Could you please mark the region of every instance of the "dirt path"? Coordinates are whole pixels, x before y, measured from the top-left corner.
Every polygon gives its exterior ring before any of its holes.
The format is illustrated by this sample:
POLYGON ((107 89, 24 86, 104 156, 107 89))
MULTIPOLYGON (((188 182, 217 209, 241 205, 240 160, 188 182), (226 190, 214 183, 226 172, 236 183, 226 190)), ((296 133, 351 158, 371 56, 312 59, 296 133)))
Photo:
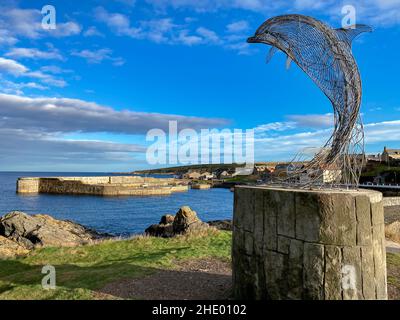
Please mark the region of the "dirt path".
MULTIPOLYGON (((103 297, 115 297, 125 299, 160 300, 222 300, 229 299, 231 294, 231 268, 230 263, 215 259, 206 259, 202 260, 193 260, 178 264, 177 270, 161 270, 149 276, 138 279, 126 279, 111 283, 105 286, 99 293, 99 298, 103 297)), ((388 292, 390 300, 400 300, 400 287, 388 284, 388 292)), ((388 277, 397 278, 400 284, 400 269, 396 266, 388 265, 388 277)))
POLYGON ((230 263, 215 259, 205 259, 203 260, 193 260, 182 263, 178 263, 177 270, 161 270, 149 276, 138 279, 128 279, 122 280, 108 284, 102 289, 100 294, 104 294, 126 299, 159 300, 203 300, 223 300, 229 298, 231 291, 231 268, 230 263))

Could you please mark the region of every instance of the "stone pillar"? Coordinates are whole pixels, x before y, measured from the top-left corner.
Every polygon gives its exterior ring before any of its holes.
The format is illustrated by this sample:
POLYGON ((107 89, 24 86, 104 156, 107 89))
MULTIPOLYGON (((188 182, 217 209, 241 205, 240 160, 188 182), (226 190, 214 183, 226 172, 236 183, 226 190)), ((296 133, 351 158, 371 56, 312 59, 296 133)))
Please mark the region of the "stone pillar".
POLYGON ((269 187, 256 187, 240 186, 235 188, 232 259, 233 263, 233 287, 235 299, 306 299, 329 300, 372 299, 387 299, 385 238, 384 233, 384 219, 381 193, 367 190, 351 191, 329 190, 319 190, 315 191, 269 187))

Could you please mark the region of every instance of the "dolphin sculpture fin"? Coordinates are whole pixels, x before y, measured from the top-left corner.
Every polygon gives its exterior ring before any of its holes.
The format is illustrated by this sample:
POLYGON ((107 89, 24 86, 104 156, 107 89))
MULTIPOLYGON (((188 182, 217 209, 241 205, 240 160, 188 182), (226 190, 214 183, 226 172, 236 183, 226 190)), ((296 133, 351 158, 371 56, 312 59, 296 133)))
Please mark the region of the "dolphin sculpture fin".
POLYGON ((367 32, 372 32, 373 30, 370 26, 361 24, 357 24, 353 26, 348 28, 343 28, 337 29, 335 30, 340 40, 345 42, 346 43, 351 47, 352 41, 361 34, 367 32))
POLYGON ((290 68, 292 60, 289 56, 287 56, 286 65, 286 69, 288 70, 290 68))
POLYGON ((268 64, 272 59, 274 55, 278 50, 276 47, 271 47, 271 49, 270 49, 266 59, 266 63, 268 64))

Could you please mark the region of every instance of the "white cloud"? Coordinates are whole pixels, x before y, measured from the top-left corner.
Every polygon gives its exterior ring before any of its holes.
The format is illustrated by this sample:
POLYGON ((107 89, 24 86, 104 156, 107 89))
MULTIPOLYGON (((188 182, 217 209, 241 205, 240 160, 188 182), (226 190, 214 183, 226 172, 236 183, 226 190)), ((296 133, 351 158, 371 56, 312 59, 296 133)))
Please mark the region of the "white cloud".
POLYGON ((55 37, 67 37, 76 35, 80 34, 80 33, 82 29, 81 27, 78 23, 70 21, 71 22, 61 23, 57 23, 56 25, 56 29, 52 29, 46 30, 44 31, 47 31, 48 35, 55 37))
POLYGON ((186 29, 180 31, 176 39, 177 42, 189 46, 197 45, 202 43, 203 41, 203 40, 200 36, 192 35, 189 34, 190 31, 186 29))
POLYGON ((141 29, 137 28, 131 27, 129 18, 125 15, 118 13, 110 13, 106 11, 103 7, 97 7, 95 10, 95 16, 97 20, 104 23, 113 31, 118 35, 123 36, 128 36, 134 38, 138 38, 141 33, 141 29))
POLYGON ((0 119, 8 118, 0 125, 4 128, 14 128, 42 130, 44 132, 104 132, 124 134, 145 134, 149 129, 158 128, 168 131, 169 121, 178 121, 179 129, 192 128, 196 130, 207 128, 219 127, 226 124, 228 120, 222 119, 194 117, 166 114, 137 112, 125 110, 120 111, 91 102, 77 99, 59 98, 50 98, 46 97, 38 98, 23 97, 12 95, 0 94, 0 119))
POLYGON ((230 24, 228 24, 226 28, 229 33, 234 33, 243 32, 249 30, 249 26, 248 22, 244 20, 239 20, 241 21, 234 22, 230 24))
POLYGON ((103 35, 95 26, 92 26, 90 27, 82 34, 86 37, 90 37, 95 36, 104 37, 104 33, 103 35))
POLYGON ((28 77, 33 78, 40 79, 40 81, 46 84, 59 87, 64 87, 68 84, 62 79, 58 79, 53 77, 53 76, 37 70, 36 71, 32 71, 28 68, 20 63, 14 60, 0 57, 0 71, 5 73, 10 74, 15 77, 28 77))
POLYGON ((12 36, 10 32, 9 31, 4 29, 0 29, 0 46, 11 46, 18 42, 18 40, 16 37, 12 36))
POLYGON ((0 57, 0 71, 3 72, 11 74, 15 76, 19 76, 27 72, 29 70, 25 66, 11 59, 7 59, 0 57))
POLYGON ((63 56, 59 53, 59 51, 54 49, 49 51, 42 51, 38 49, 34 48, 13 48, 4 55, 8 57, 19 58, 40 59, 44 59, 63 60, 63 56))
POLYGON ((77 23, 72 21, 64 22, 57 22, 56 29, 52 30, 52 29, 49 30, 42 28, 42 20, 43 16, 39 10, 35 9, 25 9, 4 7, 0 12, 0 27, 5 30, 11 35, 16 37, 20 36, 32 39, 38 39, 46 36, 57 37, 66 37, 76 35, 80 33, 81 29, 80 25, 77 23))
POLYGON ((213 31, 204 27, 198 27, 196 31, 203 39, 206 43, 209 43, 216 44, 220 42, 220 39, 216 33, 216 32, 213 31))
POLYGON ((291 121, 295 123, 298 127, 317 128, 323 128, 330 127, 332 126, 334 121, 333 116, 333 114, 329 113, 327 114, 322 114, 324 115, 319 114, 297 115, 288 115, 287 118, 291 121))
POLYGON ((115 66, 122 66, 125 62, 125 60, 120 57, 112 57, 113 50, 106 48, 102 48, 104 49, 92 50, 87 50, 87 49, 79 51, 73 51, 72 50, 71 55, 83 58, 89 63, 94 64, 102 63, 104 60, 108 60, 112 61, 115 66))

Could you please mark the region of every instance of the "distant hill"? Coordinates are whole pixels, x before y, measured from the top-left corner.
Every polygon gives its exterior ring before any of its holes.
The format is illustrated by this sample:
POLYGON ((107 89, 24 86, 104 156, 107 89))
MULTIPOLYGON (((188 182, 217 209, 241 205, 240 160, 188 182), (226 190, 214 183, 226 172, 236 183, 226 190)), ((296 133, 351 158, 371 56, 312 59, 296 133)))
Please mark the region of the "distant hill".
MULTIPOLYGON (((221 170, 232 171, 239 167, 244 167, 244 164, 202 164, 198 165, 181 166, 162 168, 157 169, 141 170, 135 171, 131 173, 136 174, 180 174, 185 173, 190 170, 202 172, 213 172, 217 170, 221 170)), ((274 166, 277 164, 283 162, 257 162, 256 165, 263 165, 274 166)))
POLYGON ((202 172, 213 172, 219 169, 226 170, 226 171, 230 170, 234 170, 238 167, 244 167, 244 165, 234 164, 208 164, 204 165, 195 165, 181 166, 162 168, 156 169, 142 170, 134 171, 133 174, 181 174, 185 173, 190 170, 202 172))

